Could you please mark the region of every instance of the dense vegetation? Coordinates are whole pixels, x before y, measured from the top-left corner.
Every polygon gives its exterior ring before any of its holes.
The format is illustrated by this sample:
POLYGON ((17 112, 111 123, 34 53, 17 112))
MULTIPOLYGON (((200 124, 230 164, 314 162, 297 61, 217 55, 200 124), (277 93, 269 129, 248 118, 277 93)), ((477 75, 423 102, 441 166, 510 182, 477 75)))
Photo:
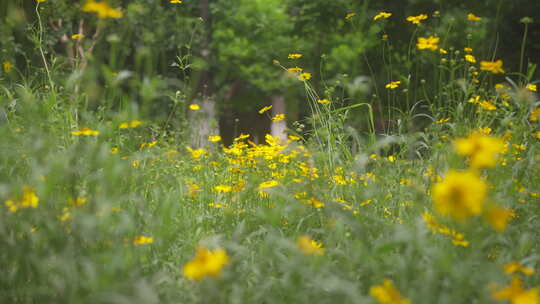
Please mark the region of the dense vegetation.
POLYGON ((0 303, 489 303, 540 304, 540 153, 540 106, 536 65, 540 58, 539 4, 535 1, 420 1, 184 0, 82 1, 60 0, 13 0, 0 3, 0 265, 0 303))

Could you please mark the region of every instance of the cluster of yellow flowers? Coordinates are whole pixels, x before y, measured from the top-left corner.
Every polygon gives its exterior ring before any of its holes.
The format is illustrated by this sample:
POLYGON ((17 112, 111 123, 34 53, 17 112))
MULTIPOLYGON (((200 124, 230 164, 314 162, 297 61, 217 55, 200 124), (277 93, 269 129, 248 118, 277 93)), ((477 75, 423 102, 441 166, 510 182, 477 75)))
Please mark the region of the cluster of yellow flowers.
POLYGON ((10 199, 4 202, 4 204, 10 212, 15 213, 20 209, 29 208, 37 208, 39 204, 39 199, 37 195, 32 188, 26 186, 21 190, 23 191, 22 196, 19 200, 10 199))

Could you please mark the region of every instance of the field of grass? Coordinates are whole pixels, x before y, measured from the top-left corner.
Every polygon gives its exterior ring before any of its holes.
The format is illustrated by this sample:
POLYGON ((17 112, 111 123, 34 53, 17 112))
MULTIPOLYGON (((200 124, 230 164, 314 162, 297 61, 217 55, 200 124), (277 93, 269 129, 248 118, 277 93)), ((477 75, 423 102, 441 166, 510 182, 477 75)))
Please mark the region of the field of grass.
MULTIPOLYGON (((288 70, 292 82, 305 90, 305 101, 312 111, 304 129, 293 123, 287 140, 267 135, 263 143, 255 143, 249 134, 237 134, 232 145, 224 145, 218 134, 213 134, 204 147, 191 146, 187 130, 171 128, 125 105, 115 110, 86 103, 82 77, 57 78, 51 61, 39 80, 15 76, 18 68, 4 61, 0 87, 0 303, 393 303, 489 303, 540 304, 540 109, 533 63, 523 67, 522 73, 504 70, 504 58, 481 58, 470 45, 446 46, 435 36, 412 37, 410 51, 425 60, 437 82, 422 90, 425 80, 413 84, 404 77, 382 84, 391 102, 407 99, 411 106, 388 115, 395 127, 383 134, 376 130, 376 102, 341 106, 339 98, 319 91, 306 74, 288 70), (366 114, 365 132, 351 136, 345 120, 355 110, 366 114), (415 84, 424 95, 415 100, 409 92, 415 84)), ((181 111, 196 115, 199 108, 184 100, 181 111)), ((253 113, 267 119, 268 112, 253 113)))

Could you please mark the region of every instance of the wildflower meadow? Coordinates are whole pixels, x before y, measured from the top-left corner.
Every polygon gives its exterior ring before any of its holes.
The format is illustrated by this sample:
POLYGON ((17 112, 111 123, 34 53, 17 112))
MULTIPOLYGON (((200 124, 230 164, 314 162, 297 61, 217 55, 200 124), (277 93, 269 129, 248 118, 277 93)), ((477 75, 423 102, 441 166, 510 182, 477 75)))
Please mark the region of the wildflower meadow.
POLYGON ((540 304, 540 79, 536 64, 540 63, 540 2, 529 0, 438 1, 294 0, 2 0, 0 8, 0 303, 323 303, 424 304, 489 303, 540 304))

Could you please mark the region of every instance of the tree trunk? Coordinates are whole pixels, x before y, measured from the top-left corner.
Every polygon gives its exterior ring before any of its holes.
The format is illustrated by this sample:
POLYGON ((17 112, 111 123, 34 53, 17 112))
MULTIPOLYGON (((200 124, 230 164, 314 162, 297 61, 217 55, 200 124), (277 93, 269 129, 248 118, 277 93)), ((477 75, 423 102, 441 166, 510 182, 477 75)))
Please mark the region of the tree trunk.
POLYGON ((202 71, 198 82, 197 89, 193 103, 200 104, 201 110, 193 112, 190 118, 192 127, 191 134, 192 134, 191 141, 192 146, 196 147, 200 147, 208 145, 208 137, 211 135, 219 135, 219 125, 217 119, 217 110, 214 98, 213 75, 211 70, 213 61, 212 58, 211 42, 212 36, 212 23, 209 5, 210 0, 200 0, 200 13, 205 25, 205 30, 200 49, 200 56, 206 61, 207 65, 206 69, 202 71))
MULTIPOLYGON (((276 122, 273 121, 271 124, 271 135, 274 137, 278 137, 284 140, 288 139, 287 138, 286 130, 287 128, 286 119, 276 122)), ((284 96, 280 95, 272 96, 272 117, 278 114, 285 114, 286 107, 285 106, 285 101, 284 96)))

